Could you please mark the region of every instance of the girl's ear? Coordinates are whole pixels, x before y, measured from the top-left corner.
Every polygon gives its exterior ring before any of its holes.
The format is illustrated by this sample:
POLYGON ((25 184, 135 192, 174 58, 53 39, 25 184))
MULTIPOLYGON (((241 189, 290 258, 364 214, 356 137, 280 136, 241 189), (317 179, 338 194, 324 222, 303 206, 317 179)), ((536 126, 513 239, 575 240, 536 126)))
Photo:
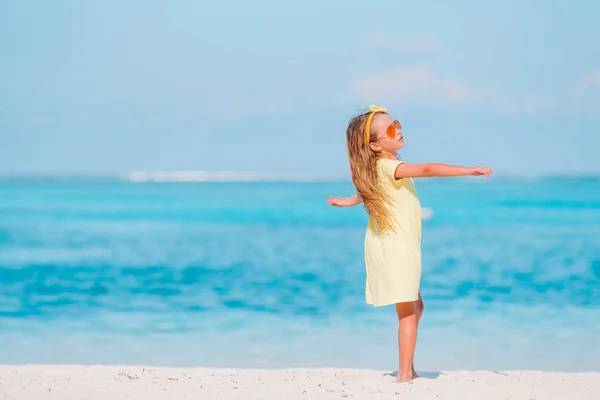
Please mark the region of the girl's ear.
POLYGON ((372 142, 368 144, 372 151, 378 152, 382 150, 381 146, 377 143, 376 142, 372 142))

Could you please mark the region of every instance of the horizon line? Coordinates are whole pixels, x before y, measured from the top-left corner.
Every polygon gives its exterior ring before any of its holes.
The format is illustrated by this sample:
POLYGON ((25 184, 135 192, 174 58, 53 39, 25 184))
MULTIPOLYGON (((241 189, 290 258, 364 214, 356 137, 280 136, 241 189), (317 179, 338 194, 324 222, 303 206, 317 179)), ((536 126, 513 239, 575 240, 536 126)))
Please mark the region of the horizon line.
MULTIPOLYGON (((17 180, 38 181, 42 180, 57 181, 96 181, 100 180, 107 181, 136 182, 141 183, 148 182, 165 183, 170 182, 179 183, 224 182, 238 183, 249 182, 344 182, 351 181, 350 174, 307 174, 291 173, 281 174, 239 171, 205 171, 183 170, 181 171, 142 171, 120 172, 88 172, 80 173, 58 172, 53 173, 41 172, 0 172, 0 181, 13 181, 17 180)), ((593 180, 600 179, 600 173, 592 174, 583 174, 579 173, 561 174, 544 173, 523 175, 506 173, 498 174, 487 179, 501 179, 528 180, 532 181, 554 179, 568 179, 593 180)), ((478 178, 476 177, 464 176, 463 178, 478 178)))

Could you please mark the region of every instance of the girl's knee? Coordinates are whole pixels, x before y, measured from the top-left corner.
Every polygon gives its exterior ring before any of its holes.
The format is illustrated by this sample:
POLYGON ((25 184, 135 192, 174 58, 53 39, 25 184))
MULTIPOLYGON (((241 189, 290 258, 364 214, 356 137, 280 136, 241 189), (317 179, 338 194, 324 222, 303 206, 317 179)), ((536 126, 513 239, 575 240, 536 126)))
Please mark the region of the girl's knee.
POLYGON ((424 309, 424 303, 422 299, 421 298, 417 301, 417 305, 416 307, 419 314, 423 313, 424 309))
POLYGON ((421 295, 419 291, 418 298, 418 299, 416 302, 416 309, 418 314, 419 314, 423 313, 424 309, 424 303, 421 295))

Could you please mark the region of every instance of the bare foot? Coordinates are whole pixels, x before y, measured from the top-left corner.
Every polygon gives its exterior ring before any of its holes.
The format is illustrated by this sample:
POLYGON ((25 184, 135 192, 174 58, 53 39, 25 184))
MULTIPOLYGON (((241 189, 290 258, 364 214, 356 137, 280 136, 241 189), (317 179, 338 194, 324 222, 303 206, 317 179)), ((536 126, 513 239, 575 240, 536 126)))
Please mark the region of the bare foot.
POLYGON ((398 373, 398 374, 395 381, 397 383, 410 383, 414 379, 413 375, 406 376, 406 375, 398 373))
POLYGON ((414 368, 414 365, 412 368, 412 379, 415 379, 420 377, 416 372, 414 368))

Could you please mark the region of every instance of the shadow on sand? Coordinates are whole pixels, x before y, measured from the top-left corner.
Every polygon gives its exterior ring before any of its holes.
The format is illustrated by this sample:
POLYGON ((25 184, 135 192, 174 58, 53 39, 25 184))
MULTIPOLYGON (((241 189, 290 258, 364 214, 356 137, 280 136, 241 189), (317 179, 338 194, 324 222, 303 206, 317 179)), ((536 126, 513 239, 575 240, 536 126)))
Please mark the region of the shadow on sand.
MULTIPOLYGON (((442 374, 439 372, 432 372, 420 371, 416 371, 420 378, 423 379, 436 379, 442 374)), ((384 374, 384 376, 388 376, 397 377, 398 371, 394 371, 394 372, 384 374)))

